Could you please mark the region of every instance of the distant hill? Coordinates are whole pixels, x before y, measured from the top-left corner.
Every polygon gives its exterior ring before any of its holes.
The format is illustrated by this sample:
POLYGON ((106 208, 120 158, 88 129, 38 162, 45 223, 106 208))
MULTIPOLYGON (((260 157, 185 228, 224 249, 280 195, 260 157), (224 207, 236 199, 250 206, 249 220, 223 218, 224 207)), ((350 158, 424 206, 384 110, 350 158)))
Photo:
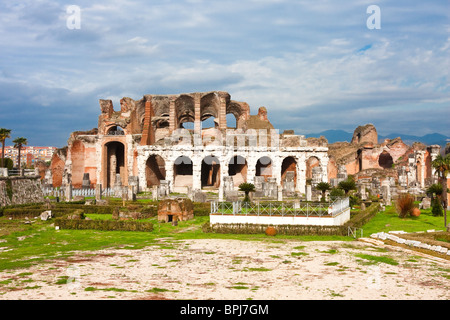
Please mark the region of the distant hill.
MULTIPOLYGON (((421 142, 427 145, 431 145, 436 144, 445 147, 446 143, 450 141, 450 137, 448 137, 438 133, 428 134, 423 136, 419 136, 409 135, 397 133, 393 133, 385 136, 379 135, 378 138, 380 143, 386 139, 394 139, 400 137, 404 143, 410 145, 416 142, 421 142)), ((352 138, 353 134, 342 130, 328 130, 318 133, 308 134, 304 136, 309 137, 318 137, 323 136, 327 139, 329 143, 332 143, 344 141, 350 142, 352 138)))

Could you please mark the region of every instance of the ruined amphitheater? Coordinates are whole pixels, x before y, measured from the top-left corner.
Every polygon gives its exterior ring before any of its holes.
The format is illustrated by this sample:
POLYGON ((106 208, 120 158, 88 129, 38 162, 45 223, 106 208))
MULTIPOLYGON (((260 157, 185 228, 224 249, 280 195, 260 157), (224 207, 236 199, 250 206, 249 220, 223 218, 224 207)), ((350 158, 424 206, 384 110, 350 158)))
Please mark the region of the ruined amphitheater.
POLYGON ((238 185, 243 182, 255 183, 257 194, 270 198, 299 195, 304 196, 310 186, 314 187, 321 180, 335 185, 352 174, 358 182, 358 192, 378 194, 385 192, 387 186, 395 188, 412 189, 419 193, 436 179, 430 162, 440 153, 440 145, 426 146, 418 143, 408 147, 400 138, 379 142, 375 127, 371 124, 356 128, 351 142, 338 142, 330 145, 325 138, 306 138, 289 130, 279 131, 269 122, 267 109, 261 106, 256 115, 250 115, 250 107, 247 103, 232 100, 229 93, 221 91, 200 93, 187 93, 172 95, 144 95, 140 101, 125 97, 120 100, 120 110, 115 110, 111 100, 100 100, 100 113, 97 127, 89 131, 76 131, 71 134, 66 147, 57 150, 45 174, 44 183, 56 187, 70 185, 74 188, 113 188, 118 185, 132 188, 133 192, 154 191, 165 194, 172 192, 192 194, 203 190, 217 193, 220 201, 236 195, 238 185))

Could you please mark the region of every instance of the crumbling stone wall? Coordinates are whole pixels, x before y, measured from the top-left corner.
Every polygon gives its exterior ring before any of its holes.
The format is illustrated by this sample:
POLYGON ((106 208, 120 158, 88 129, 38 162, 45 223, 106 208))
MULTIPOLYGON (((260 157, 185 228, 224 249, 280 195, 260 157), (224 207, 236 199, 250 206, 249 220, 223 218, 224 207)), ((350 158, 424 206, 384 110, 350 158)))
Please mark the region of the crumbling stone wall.
POLYGON ((42 203, 44 200, 44 196, 40 186, 40 176, 30 177, 17 176, 19 177, 0 177, 0 205, 3 206, 20 204, 35 203, 42 203))

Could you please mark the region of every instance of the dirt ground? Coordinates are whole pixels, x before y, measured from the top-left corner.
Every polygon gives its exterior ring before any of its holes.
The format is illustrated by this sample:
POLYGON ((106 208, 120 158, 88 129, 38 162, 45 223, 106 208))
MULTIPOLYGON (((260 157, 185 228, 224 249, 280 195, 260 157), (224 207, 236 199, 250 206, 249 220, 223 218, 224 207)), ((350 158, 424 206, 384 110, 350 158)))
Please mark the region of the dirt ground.
POLYGON ((174 241, 170 239, 160 239, 160 244, 140 249, 125 248, 87 252, 75 252, 69 260, 56 260, 26 269, 0 272, 0 300, 27 300, 44 299, 60 300, 147 299, 242 300, 246 299, 263 300, 328 300, 332 299, 385 300, 401 299, 414 300, 448 300, 450 296, 450 261, 442 259, 418 255, 411 251, 396 247, 384 246, 361 241, 345 242, 336 241, 310 242, 283 240, 260 241, 216 240, 211 239, 174 241))

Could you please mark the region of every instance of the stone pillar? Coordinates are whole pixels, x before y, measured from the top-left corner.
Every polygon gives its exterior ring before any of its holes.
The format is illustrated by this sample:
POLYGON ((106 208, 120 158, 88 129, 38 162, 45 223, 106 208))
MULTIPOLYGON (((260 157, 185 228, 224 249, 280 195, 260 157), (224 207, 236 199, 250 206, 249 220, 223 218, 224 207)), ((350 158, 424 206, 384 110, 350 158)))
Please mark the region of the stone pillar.
POLYGON ((307 184, 305 189, 306 201, 311 201, 312 199, 312 189, 311 185, 307 184))
POLYGON ((95 191, 95 200, 98 201, 102 199, 102 185, 100 184, 96 184, 95 191))
POLYGON ((72 195, 73 188, 71 183, 67 184, 66 183, 65 192, 65 200, 68 201, 72 201, 73 196, 72 195))
POLYGON ((195 190, 201 190, 201 163, 202 159, 198 160, 196 159, 192 159, 193 165, 193 178, 192 189, 195 190))
POLYGON ((173 98, 170 99, 169 119, 169 133, 172 134, 176 128, 176 120, 175 103, 175 99, 173 98))
POLYGON ((8 177, 9 173, 8 175, 8 168, 0 168, 0 176, 4 177, 8 177))
POLYGON ((226 130, 227 126, 226 117, 226 101, 225 97, 220 96, 220 101, 219 120, 219 130, 226 130))
POLYGON ((152 187, 152 199, 153 201, 157 201, 158 199, 158 186, 154 185, 152 187))
POLYGON ((278 191, 277 189, 278 192, 277 201, 283 201, 283 194, 282 190, 283 191, 281 186, 279 184, 277 187, 278 191))
POLYGON ((381 187, 381 191, 383 196, 383 201, 385 205, 390 205, 391 203, 391 198, 390 185, 389 180, 387 180, 385 179, 382 183, 381 187))
POLYGON ((138 176, 130 176, 128 179, 128 185, 134 187, 134 192, 137 193, 139 192, 139 180, 138 176))
POLYGON ((84 173, 83 176, 82 185, 82 189, 90 189, 90 178, 89 173, 84 173))
POLYGON ((194 99, 194 116, 195 114, 194 123, 194 134, 199 134, 201 137, 201 98, 200 94, 195 94, 194 99))

